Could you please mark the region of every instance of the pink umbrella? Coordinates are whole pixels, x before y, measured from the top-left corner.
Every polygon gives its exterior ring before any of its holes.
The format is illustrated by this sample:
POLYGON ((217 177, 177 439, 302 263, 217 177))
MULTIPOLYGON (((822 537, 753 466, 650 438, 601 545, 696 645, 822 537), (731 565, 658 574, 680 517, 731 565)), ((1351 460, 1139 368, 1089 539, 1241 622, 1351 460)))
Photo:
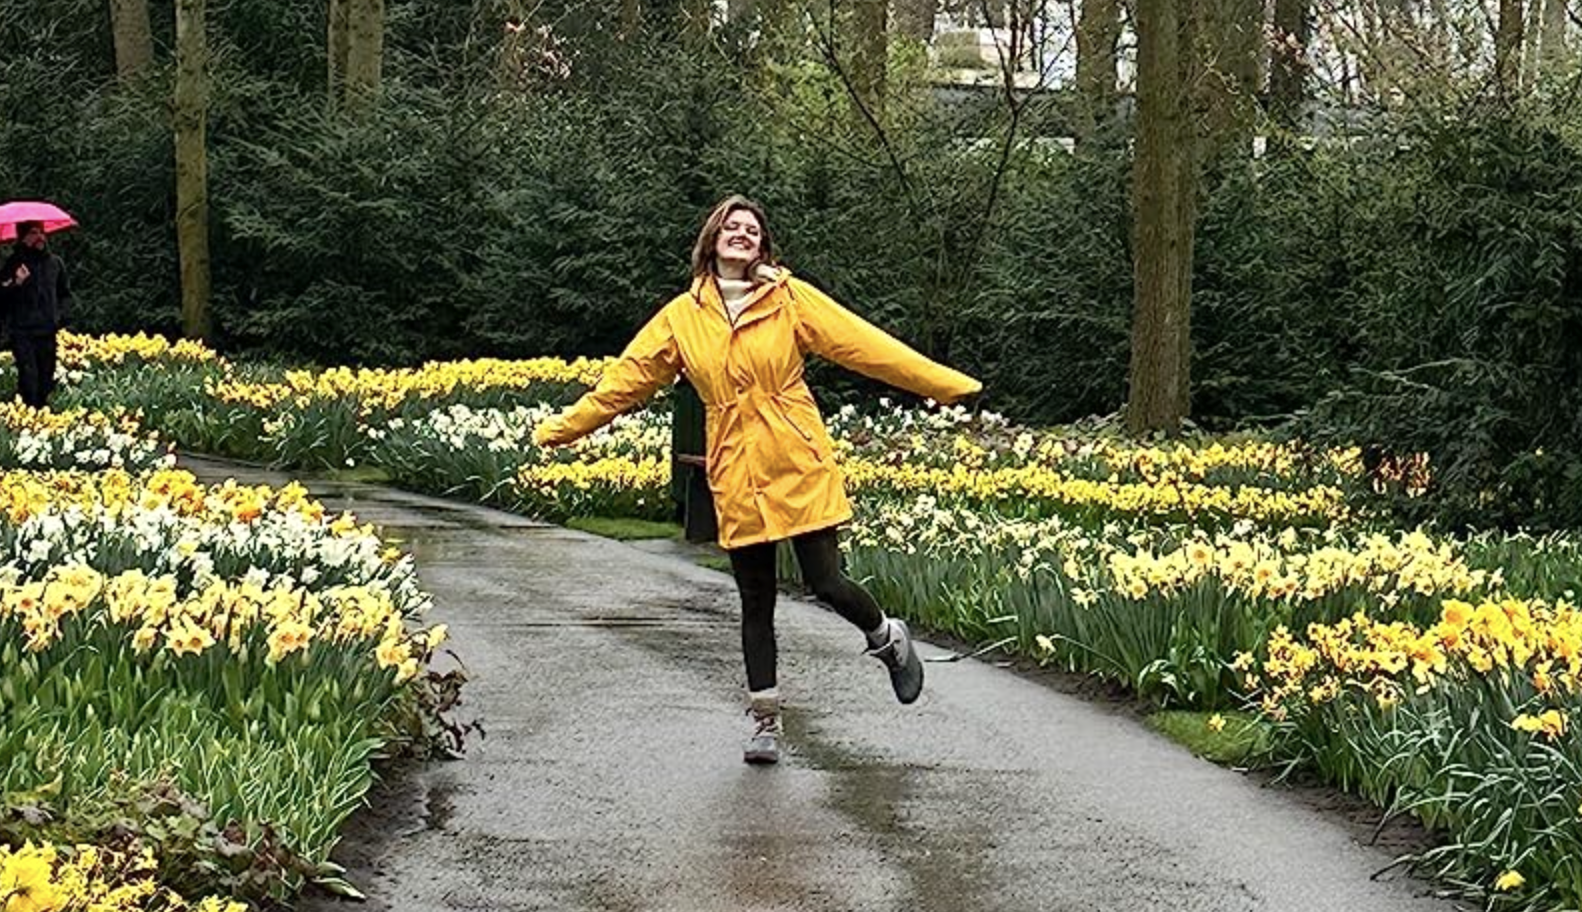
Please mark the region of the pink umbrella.
POLYGON ((15 201, 0 205, 0 242, 16 240, 16 226, 20 223, 32 221, 40 222, 46 234, 77 226, 77 221, 69 214, 51 203, 32 201, 15 201))

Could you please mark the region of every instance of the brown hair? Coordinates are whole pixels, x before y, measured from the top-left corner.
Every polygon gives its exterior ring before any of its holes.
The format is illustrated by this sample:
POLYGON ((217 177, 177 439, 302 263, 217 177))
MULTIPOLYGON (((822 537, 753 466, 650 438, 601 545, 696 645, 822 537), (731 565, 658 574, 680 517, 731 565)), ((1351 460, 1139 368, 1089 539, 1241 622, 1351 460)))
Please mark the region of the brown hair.
POLYGON ((692 273, 695 278, 714 274, 715 248, 720 233, 728 217, 739 210, 752 213, 758 221, 760 229, 760 246, 758 259, 748 270, 749 277, 760 264, 775 264, 773 236, 762 206, 756 202, 742 195, 731 195, 716 205, 705 221, 694 245, 691 258, 692 273))

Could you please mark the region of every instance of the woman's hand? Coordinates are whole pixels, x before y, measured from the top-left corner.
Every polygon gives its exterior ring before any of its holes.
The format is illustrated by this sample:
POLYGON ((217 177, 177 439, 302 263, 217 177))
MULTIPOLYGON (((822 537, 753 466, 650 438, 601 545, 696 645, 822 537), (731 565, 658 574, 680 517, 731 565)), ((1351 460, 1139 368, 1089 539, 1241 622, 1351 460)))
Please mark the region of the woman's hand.
POLYGON ((535 445, 546 449, 558 447, 561 443, 555 436, 551 426, 553 419, 541 423, 535 427, 532 438, 535 445))
POLYGON ((969 412, 976 413, 982 411, 986 403, 987 395, 981 387, 978 391, 964 396, 956 400, 952 404, 965 409, 969 412))

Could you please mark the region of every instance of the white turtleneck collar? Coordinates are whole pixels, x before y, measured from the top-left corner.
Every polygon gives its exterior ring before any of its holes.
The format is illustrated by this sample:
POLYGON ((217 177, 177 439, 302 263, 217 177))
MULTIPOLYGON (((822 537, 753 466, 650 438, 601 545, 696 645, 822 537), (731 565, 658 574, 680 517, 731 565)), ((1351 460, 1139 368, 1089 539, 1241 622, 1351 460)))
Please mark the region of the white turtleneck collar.
POLYGON ((761 264, 754 269, 751 279, 732 279, 716 276, 717 285, 731 323, 735 324, 745 309, 753 291, 757 286, 774 280, 778 274, 775 269, 767 264, 761 264))

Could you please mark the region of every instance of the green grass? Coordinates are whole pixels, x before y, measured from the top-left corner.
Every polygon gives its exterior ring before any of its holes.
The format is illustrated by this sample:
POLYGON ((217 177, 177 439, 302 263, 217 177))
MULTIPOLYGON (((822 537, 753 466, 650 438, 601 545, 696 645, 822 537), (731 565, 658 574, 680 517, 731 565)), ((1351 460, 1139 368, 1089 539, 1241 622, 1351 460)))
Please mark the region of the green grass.
POLYGON ((680 538, 682 528, 677 524, 636 519, 596 517, 574 517, 565 522, 568 528, 621 541, 627 541, 680 538))
POLYGON ((391 482, 391 476, 384 468, 377 466, 358 466, 349 468, 337 468, 327 470, 323 473, 323 477, 333 481, 375 484, 385 484, 391 482))
POLYGON ((713 570, 729 574, 733 572, 730 560, 727 556, 707 554, 696 557, 694 562, 698 565, 713 570))
POLYGON ((1231 712, 1217 713, 1180 711, 1161 711, 1147 717, 1148 725, 1186 747, 1196 755, 1222 765, 1242 764, 1264 747, 1267 739, 1263 726, 1254 714, 1231 712), (1220 731, 1214 731, 1208 723, 1217 714, 1226 722, 1220 731))

